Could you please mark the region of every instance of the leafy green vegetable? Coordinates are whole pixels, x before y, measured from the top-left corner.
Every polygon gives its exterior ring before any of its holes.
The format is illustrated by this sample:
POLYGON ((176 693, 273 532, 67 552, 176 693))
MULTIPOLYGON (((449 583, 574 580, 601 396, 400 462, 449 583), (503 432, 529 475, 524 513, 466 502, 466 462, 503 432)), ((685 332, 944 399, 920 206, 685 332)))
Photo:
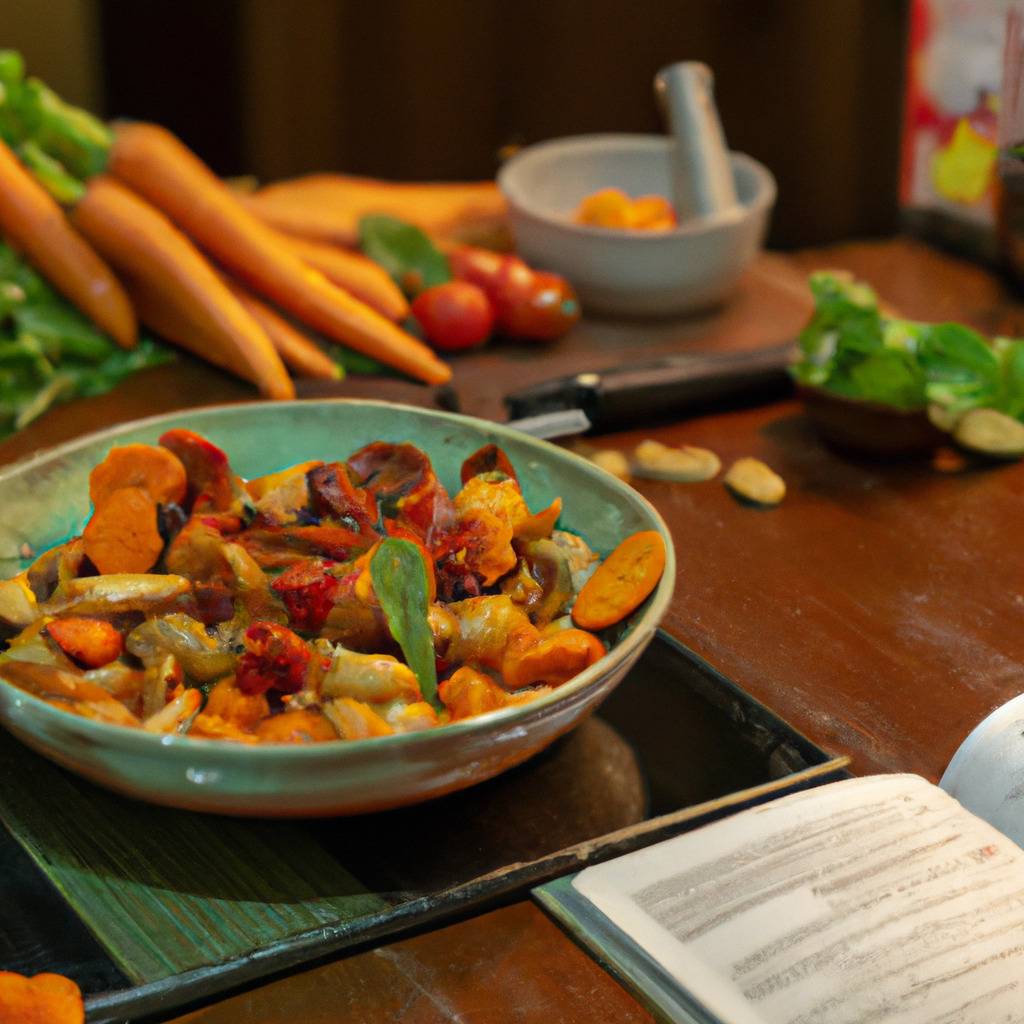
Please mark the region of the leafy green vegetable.
POLYGON ((442 707, 437 691, 436 667, 432 635, 428 619, 429 591, 425 565, 419 548, 412 542, 397 538, 386 538, 370 561, 370 570, 374 591, 386 618, 392 636, 402 649, 407 663, 418 679, 423 697, 439 711, 442 707))
POLYGON ((381 265, 407 294, 413 295, 426 288, 451 281, 452 275, 447 258, 419 228, 393 217, 381 215, 372 215, 361 218, 359 226, 360 244, 365 255, 381 265))
POLYGON ((990 407, 1017 417, 1024 416, 1024 342, 1001 339, 991 343, 978 333, 958 323, 926 324, 881 315, 874 292, 866 285, 836 273, 822 272, 811 275, 810 285, 815 301, 815 312, 799 338, 801 357, 791 371, 800 384, 816 387, 847 397, 908 409, 923 408, 931 402, 956 415, 973 408, 990 407))
POLYGON ((99 331, 87 319, 57 293, 7 245, 0 243, 0 438, 24 426, 58 402, 105 393, 133 371, 169 361, 172 357, 168 350, 145 337, 134 350, 123 350, 99 331))
POLYGON ((4 50, 0 52, 0 137, 17 150, 30 143, 38 166, 42 164, 41 157, 49 158, 46 180, 64 187, 73 179, 85 179, 103 171, 106 167, 112 142, 111 132, 104 123, 86 111, 66 103, 52 90, 38 79, 25 77, 22 57, 16 51, 4 50), (62 180, 56 177, 58 167, 64 176, 62 180))

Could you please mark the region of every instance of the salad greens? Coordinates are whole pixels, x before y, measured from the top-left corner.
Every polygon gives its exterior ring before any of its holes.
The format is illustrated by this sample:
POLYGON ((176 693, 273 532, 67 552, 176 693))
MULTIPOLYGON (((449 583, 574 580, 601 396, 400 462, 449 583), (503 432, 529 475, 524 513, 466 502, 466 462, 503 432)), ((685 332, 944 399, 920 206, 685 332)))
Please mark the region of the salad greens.
POLYGON ((133 351, 121 349, 48 285, 12 248, 0 241, 0 438, 20 429, 58 402, 105 393, 133 371, 167 362, 172 358, 167 349, 144 337, 133 351))
POLYGON ((391 634, 402 650, 408 665, 416 675, 424 699, 438 710, 443 708, 438 696, 436 666, 432 634, 428 619, 429 605, 428 581, 422 553, 415 543, 403 539, 391 537, 384 539, 369 563, 373 588, 386 619, 391 634))
POLYGON ((818 272, 810 276, 810 287, 815 300, 815 312, 799 337, 800 359, 790 370, 798 383, 848 397, 909 410, 935 405, 954 417, 974 408, 992 408, 1018 418, 1024 417, 1024 341, 999 338, 990 341, 966 326, 951 323, 927 324, 882 315, 873 289, 838 272, 818 272))
POLYGON ((24 63, 20 54, 12 50, 0 50, 0 135, 35 172, 40 171, 46 179, 59 175, 59 187, 66 190, 77 184, 76 179, 85 179, 105 170, 112 140, 110 131, 104 123, 86 111, 69 105, 39 79, 24 77, 24 63))

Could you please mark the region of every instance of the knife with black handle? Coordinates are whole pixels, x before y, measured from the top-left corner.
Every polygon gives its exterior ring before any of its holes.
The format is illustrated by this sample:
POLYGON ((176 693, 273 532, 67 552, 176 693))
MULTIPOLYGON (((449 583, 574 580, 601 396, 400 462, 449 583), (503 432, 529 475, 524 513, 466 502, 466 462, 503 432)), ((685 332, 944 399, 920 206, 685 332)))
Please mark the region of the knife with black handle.
POLYGON ((512 420, 570 409, 580 409, 591 422, 591 434, 619 430, 670 418, 678 418, 707 409, 775 400, 792 390, 793 384, 788 369, 796 354, 793 344, 766 349, 725 353, 689 353, 647 362, 594 371, 585 371, 533 385, 504 397, 512 420))

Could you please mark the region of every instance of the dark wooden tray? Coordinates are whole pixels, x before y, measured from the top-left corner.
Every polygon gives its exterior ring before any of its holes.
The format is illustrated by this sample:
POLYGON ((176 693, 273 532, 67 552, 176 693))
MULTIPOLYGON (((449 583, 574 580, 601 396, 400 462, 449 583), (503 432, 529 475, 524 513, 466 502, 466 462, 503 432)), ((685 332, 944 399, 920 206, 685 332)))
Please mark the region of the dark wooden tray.
POLYGON ((593 719, 534 759, 494 780, 426 805, 362 817, 304 822, 254 822, 169 811, 118 798, 53 766, 4 735, 0 739, 0 902, 0 968, 29 973, 54 970, 76 979, 86 995, 89 1020, 163 1019, 188 1004, 335 953, 522 894, 534 885, 792 790, 839 777, 846 763, 826 754, 666 635, 660 633, 640 662, 593 719))

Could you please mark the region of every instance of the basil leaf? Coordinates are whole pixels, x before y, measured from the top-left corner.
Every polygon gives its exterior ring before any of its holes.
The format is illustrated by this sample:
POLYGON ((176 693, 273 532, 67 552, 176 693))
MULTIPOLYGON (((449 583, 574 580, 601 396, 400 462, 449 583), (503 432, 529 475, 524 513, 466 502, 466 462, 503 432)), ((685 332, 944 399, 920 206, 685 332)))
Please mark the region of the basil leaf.
POLYGON ((928 398, 956 411, 982 406, 990 406, 998 400, 1002 383, 1002 368, 995 352, 982 336, 962 325, 946 323, 927 326, 922 332, 918 345, 918 359, 927 377, 926 392, 928 398))
POLYGON ((370 570, 374 591, 386 618, 391 635, 401 648, 407 663, 418 679, 423 697, 439 711, 443 707, 438 696, 433 638, 428 619, 429 592, 426 570, 420 549, 412 542, 397 538, 388 538, 383 541, 370 562, 370 570))
POLYGON ((421 229, 396 218, 383 215, 369 215, 362 218, 359 224, 360 245, 364 254, 384 268, 406 294, 414 295, 426 288, 451 281, 452 275, 447 258, 421 229))

